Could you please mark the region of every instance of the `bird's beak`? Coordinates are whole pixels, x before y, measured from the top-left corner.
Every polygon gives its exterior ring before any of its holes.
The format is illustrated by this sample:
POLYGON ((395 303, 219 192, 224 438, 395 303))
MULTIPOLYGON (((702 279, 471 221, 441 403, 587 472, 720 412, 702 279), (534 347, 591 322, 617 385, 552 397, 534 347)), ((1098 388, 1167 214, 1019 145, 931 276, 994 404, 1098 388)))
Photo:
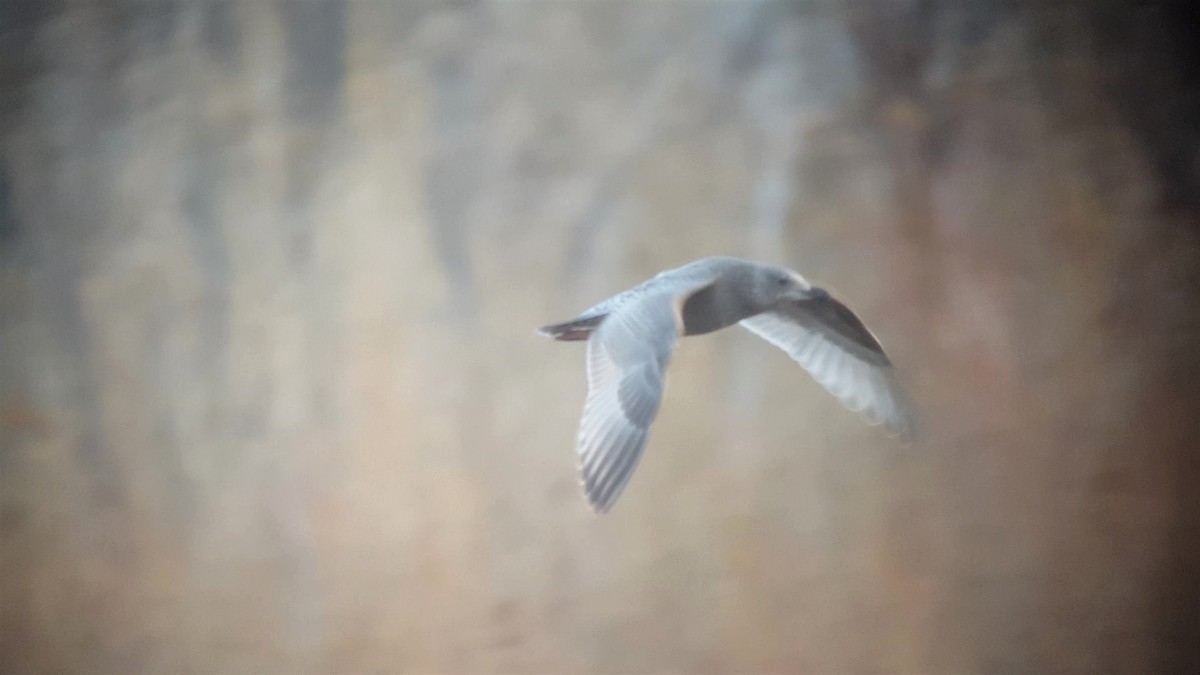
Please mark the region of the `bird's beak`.
POLYGON ((809 295, 813 287, 808 281, 798 274, 794 273, 792 275, 795 281, 795 285, 789 295, 792 300, 805 300, 809 298, 809 295))
POLYGON ((805 300, 816 301, 826 300, 830 298, 829 294, 825 289, 816 287, 810 287, 805 293, 805 300))

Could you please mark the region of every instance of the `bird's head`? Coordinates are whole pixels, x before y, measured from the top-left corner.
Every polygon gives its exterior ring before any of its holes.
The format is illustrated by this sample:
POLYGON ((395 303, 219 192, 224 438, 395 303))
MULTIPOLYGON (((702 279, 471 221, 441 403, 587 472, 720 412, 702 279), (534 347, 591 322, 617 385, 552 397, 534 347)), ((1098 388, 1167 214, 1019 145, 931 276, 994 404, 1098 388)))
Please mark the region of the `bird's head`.
POLYGON ((754 294, 758 304, 764 307, 772 307, 783 302, 809 300, 814 287, 798 273, 783 267, 763 265, 756 270, 754 285, 754 294))

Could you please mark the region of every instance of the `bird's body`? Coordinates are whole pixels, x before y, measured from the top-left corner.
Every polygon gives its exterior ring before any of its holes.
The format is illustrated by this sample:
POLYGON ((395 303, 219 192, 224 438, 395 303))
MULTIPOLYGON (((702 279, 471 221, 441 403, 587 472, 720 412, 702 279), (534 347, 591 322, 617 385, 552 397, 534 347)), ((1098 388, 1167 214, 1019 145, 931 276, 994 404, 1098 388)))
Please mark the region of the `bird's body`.
POLYGON ((889 360, 876 339, 849 309, 790 269, 729 257, 711 257, 667 271, 591 307, 572 320, 540 328, 539 333, 564 341, 587 340, 588 393, 579 430, 578 449, 584 488, 591 506, 600 513, 608 510, 625 487, 641 455, 662 396, 666 368, 675 340, 682 336, 701 335, 739 323, 784 350, 845 405, 899 435, 912 434, 912 417, 889 360))
MULTIPOLYGON (((607 299, 585 310, 570 321, 540 329, 541 334, 565 341, 586 339, 608 314, 635 300, 660 293, 677 294, 683 289, 707 284, 718 278, 727 277, 733 282, 746 275, 747 269, 741 259, 726 257, 712 257, 698 260, 683 266, 662 272, 642 283, 607 299)), ((698 335, 737 323, 735 316, 748 316, 754 312, 749 306, 745 306, 746 300, 724 290, 732 284, 722 285, 719 298, 709 296, 709 303, 719 303, 723 325, 714 325, 714 319, 706 320, 693 316, 691 326, 685 325, 684 335, 698 335)))

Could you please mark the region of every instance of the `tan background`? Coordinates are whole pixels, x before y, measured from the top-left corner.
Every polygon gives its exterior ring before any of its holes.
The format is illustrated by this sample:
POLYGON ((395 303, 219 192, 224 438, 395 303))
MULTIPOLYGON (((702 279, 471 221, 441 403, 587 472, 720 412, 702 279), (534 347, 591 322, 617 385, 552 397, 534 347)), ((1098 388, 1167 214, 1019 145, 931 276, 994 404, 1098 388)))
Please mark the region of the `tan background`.
POLYGON ((124 672, 877 672, 1193 672, 1200 664, 1197 576, 1200 291, 1194 77, 1180 70, 1178 16, 1155 8, 1126 12, 1119 3, 883 2, 502 2, 112 2, 4 3, 0 27, 0 670, 124 672), (667 267, 719 252, 785 262, 843 295, 887 344, 922 410, 926 435, 903 450, 838 406, 780 352, 738 329, 679 345, 669 390, 645 459, 613 514, 594 519, 577 492, 572 444, 584 389, 582 348, 540 340, 532 331, 667 267))

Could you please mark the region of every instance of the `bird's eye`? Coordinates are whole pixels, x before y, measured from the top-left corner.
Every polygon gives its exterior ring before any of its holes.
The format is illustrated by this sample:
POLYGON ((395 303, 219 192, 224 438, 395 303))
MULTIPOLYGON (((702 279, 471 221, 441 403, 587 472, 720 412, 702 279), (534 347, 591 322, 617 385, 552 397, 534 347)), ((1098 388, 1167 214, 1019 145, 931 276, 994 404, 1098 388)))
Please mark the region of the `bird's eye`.
POLYGON ((787 277, 778 277, 777 282, 778 286, 782 287, 787 286, 789 281, 787 277))

